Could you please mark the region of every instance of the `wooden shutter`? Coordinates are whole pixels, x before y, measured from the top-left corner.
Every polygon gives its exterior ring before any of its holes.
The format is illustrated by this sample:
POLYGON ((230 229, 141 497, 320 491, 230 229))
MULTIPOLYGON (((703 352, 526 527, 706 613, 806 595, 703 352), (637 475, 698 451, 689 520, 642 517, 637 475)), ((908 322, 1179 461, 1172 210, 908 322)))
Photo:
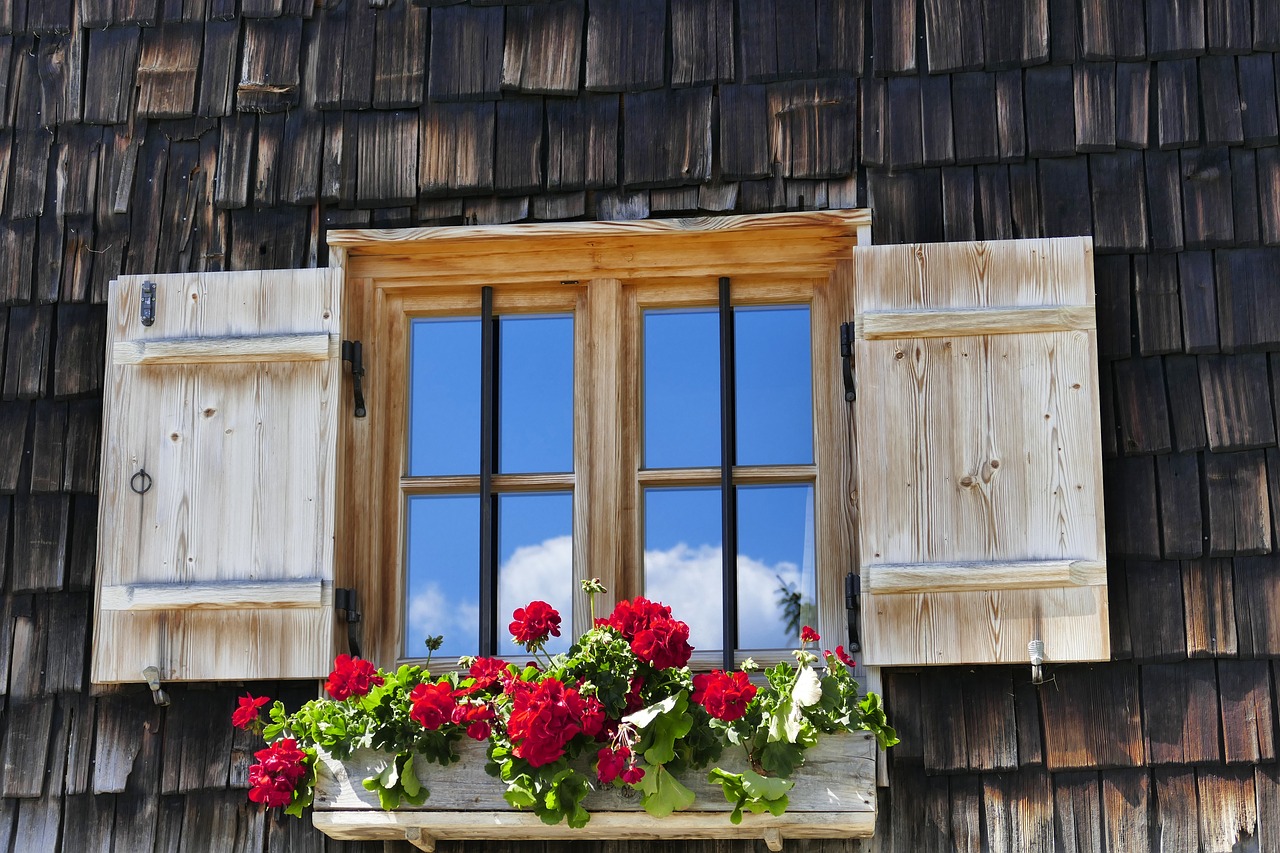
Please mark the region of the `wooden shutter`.
POLYGON ((197 680, 322 677, 332 664, 335 464, 341 371, 338 339, 342 270, 320 269, 123 277, 111 283, 99 524, 97 609, 91 679, 97 683, 141 680, 144 667, 157 666, 163 680, 197 680), (144 282, 155 283, 154 324, 141 322, 144 282))
POLYGON ((1087 237, 999 242, 856 247, 854 340, 860 556, 866 659, 872 665, 1027 662, 1029 641, 1043 640, 1046 661, 1107 659, 1109 646, 1091 241, 1087 237))

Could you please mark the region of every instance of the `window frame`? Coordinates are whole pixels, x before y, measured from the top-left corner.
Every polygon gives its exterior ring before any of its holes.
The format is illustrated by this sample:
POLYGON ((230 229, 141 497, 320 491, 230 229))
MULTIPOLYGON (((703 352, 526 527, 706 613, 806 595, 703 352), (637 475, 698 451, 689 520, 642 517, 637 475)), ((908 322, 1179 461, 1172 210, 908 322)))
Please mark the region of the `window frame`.
MULTIPOLYGON (((599 576, 610 590, 602 606, 639 594, 643 580, 642 491, 645 486, 670 483, 674 475, 641 469, 642 431, 640 346, 642 313, 646 308, 715 307, 720 276, 731 278, 734 306, 806 303, 810 309, 813 397, 814 461, 809 466, 734 466, 734 485, 800 480, 814 483, 819 629, 833 646, 847 639, 843 576, 857 568, 853 529, 856 509, 851 453, 852 413, 845 402, 839 355, 839 324, 849 316, 853 246, 870 242, 870 212, 861 209, 707 219, 410 229, 402 231, 340 230, 329 234, 331 264, 345 268, 345 338, 363 340, 368 417, 354 420, 345 397, 339 448, 338 585, 356 588, 362 604, 364 655, 384 666, 418 658, 404 658, 404 490, 407 459, 408 339, 412 318, 479 314, 480 286, 492 286, 494 313, 574 313, 574 577, 599 576), (619 394, 593 394, 595 388, 619 389, 619 394)), ((502 475, 530 488, 565 485, 562 474, 544 485, 536 475, 502 475)), ((574 595, 574 631, 589 621, 584 596, 574 595)), ((721 652, 708 650, 695 656, 697 666, 720 665, 721 652)), ((720 485, 720 468, 706 469, 708 485, 720 485)), ((688 485, 688 471, 673 478, 688 485)), ((773 659, 752 650, 758 662, 773 659)))

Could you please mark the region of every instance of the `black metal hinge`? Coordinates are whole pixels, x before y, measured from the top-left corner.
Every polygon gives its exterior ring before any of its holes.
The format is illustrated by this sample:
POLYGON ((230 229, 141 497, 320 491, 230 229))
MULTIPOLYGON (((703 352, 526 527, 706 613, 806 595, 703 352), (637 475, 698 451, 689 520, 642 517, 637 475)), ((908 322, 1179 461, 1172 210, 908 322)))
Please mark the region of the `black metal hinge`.
POLYGON ((140 318, 142 325, 147 326, 153 325, 155 321, 156 299, 156 283, 151 281, 146 281, 142 284, 141 295, 140 318))
POLYGON ((352 588, 335 588, 335 608, 341 615, 347 626, 349 653, 354 657, 361 657, 361 646, 358 626, 361 620, 356 590, 352 588))
POLYGON ((362 341, 353 341, 343 340, 341 344, 341 356, 343 361, 351 363, 351 371, 353 376, 355 417, 362 418, 366 416, 366 409, 362 386, 362 380, 365 374, 362 358, 362 341))
POLYGON ((842 323, 840 329, 840 354, 842 361, 844 387, 846 401, 854 401, 856 397, 856 382, 854 373, 852 344, 853 336, 853 323, 842 323))
POLYGON ((860 631, 860 608, 861 604, 860 575, 851 572, 846 575, 845 582, 845 599, 848 623, 849 641, 849 653, 861 652, 860 631))

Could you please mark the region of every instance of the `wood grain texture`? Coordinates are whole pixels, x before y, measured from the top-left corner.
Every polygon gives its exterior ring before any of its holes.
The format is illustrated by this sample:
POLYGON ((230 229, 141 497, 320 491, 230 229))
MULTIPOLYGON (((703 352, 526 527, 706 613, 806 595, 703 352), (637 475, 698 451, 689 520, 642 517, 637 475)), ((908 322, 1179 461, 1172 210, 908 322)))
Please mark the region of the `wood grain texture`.
MULTIPOLYGON (((110 365, 106 410, 98 561, 100 594, 116 586, 333 578, 334 457, 340 361, 328 357, 321 361, 184 365, 110 365), (127 485, 138 468, 146 468, 155 485, 146 495, 136 496, 127 485)), ((328 672, 332 609, 316 608, 126 611, 101 609, 95 624, 94 682, 138 680, 146 665, 158 665, 164 680, 264 677, 318 677, 328 672)), ((120 279, 113 287, 108 325, 109 353, 117 342, 170 338, 309 334, 327 340, 336 332, 341 282, 331 270, 158 276, 156 324, 146 328, 137 321, 141 278, 120 279)))
POLYGON ((269 609, 294 607, 317 608, 332 605, 332 590, 319 579, 277 581, 234 581, 207 583, 161 583, 102 586, 99 591, 99 608, 103 610, 123 611, 204 609, 209 610, 269 609))
MULTIPOLYGON (((1075 331, 971 337, 856 341, 855 350, 859 383, 858 425, 861 564, 872 579, 878 566, 947 563, 1019 563, 1053 560, 1104 565, 1095 332, 1075 331)), ((1026 642, 1038 638, 1046 641, 1049 660, 1098 659, 1109 655, 1105 588, 1095 586, 1034 591, 1021 589, 870 597, 865 612, 870 663, 928 663, 1026 660, 1026 642)), ((1036 242, 857 248, 857 311, 945 310, 1060 305, 1092 309, 1091 255, 1087 239, 1036 242)))
POLYGON ((338 356, 338 335, 320 334, 261 335, 231 336, 212 338, 182 338, 115 341, 110 355, 115 365, 206 364, 257 362, 290 362, 323 361, 338 356))
POLYGON ((863 567, 864 591, 874 594, 922 594, 930 592, 963 591, 985 589, 1042 589, 1073 586, 1105 586, 1107 582, 1106 563, 1098 561, 1058 561, 999 562, 989 563, 978 561, 948 564, 881 564, 863 567))
POLYGON ((855 335, 861 340, 882 340, 898 338, 922 338, 1034 333, 1060 331, 1089 331, 1097 328, 1093 306, 1055 306, 1049 307, 1008 308, 989 307, 942 310, 921 310, 901 312, 877 311, 862 313, 855 317, 855 335))

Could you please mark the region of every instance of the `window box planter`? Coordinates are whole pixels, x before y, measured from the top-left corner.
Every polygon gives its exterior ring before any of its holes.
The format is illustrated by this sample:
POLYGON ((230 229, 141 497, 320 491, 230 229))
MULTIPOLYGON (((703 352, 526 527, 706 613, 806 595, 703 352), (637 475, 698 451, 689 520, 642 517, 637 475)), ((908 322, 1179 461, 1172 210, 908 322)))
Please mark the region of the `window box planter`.
MULTIPOLYGON (((407 840, 422 850, 433 851, 436 840, 471 840, 495 838, 536 840, 761 838, 776 852, 785 838, 868 837, 873 834, 876 812, 875 773, 876 742, 870 731, 826 736, 805 754, 805 764, 794 774, 789 809, 781 816, 745 814, 737 826, 728 821, 731 808, 718 787, 706 782, 706 770, 686 775, 680 780, 698 796, 692 808, 659 819, 641 810, 638 795, 628 789, 609 788, 593 793, 585 803, 592 816, 586 827, 576 830, 564 824, 548 826, 532 813, 516 811, 503 800, 503 783, 485 773, 486 743, 467 741, 457 744, 462 760, 449 767, 415 762, 419 777, 432 794, 421 807, 404 807, 391 812, 380 810, 376 793, 365 790, 360 782, 385 767, 391 756, 371 750, 359 751, 345 763, 322 757, 317 768, 313 814, 314 825, 331 838, 346 840, 407 840)), ((735 772, 742 770, 727 752, 718 765, 735 772)))

